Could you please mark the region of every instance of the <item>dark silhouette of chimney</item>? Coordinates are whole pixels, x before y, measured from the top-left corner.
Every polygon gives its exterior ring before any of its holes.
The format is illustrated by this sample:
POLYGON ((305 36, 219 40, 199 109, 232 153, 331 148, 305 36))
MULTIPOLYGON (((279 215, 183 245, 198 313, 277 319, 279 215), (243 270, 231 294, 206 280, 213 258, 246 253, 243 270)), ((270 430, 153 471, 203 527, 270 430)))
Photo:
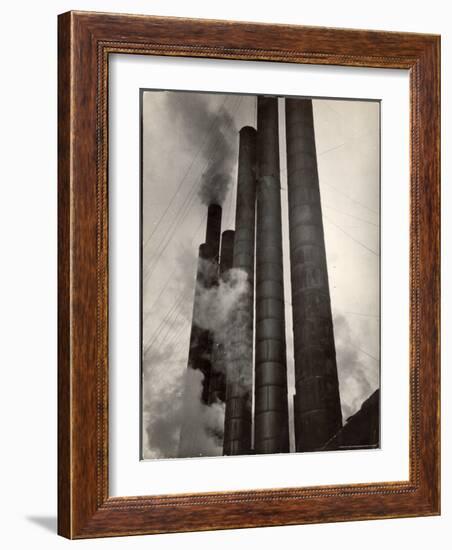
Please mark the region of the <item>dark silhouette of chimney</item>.
POLYGON ((278 122, 278 99, 274 97, 258 97, 257 158, 256 277, 256 335, 255 358, 255 408, 254 445, 256 453, 276 453, 289 452, 288 401, 286 358, 282 240, 279 147, 278 122))
MULTIPOLYGON (((218 282, 218 276, 219 268, 218 264, 220 240, 222 208, 215 204, 208 207, 206 235, 206 242, 200 245, 199 250, 192 320, 187 368, 201 371, 203 375, 201 401, 207 404, 209 399, 212 365, 212 352, 213 340, 211 332, 196 325, 200 304, 200 296, 204 289, 210 288, 218 282)), ((181 429, 179 443, 179 457, 196 456, 199 452, 196 433, 202 427, 189 425, 189 422, 183 422, 181 429)))
POLYGON ((342 419, 328 278, 315 143, 312 101, 308 99, 286 99, 286 126, 290 253, 291 272, 295 373, 294 417, 295 421, 295 439, 297 451, 320 451, 342 426, 342 419))
POLYGON ((243 270, 247 276, 248 288, 233 314, 228 342, 227 359, 227 375, 225 422, 223 450, 225 455, 249 454, 251 450, 252 432, 252 382, 253 360, 254 272, 256 183, 255 169, 256 155, 256 130, 251 127, 245 127, 240 130, 235 231, 233 258, 233 267, 243 270))
POLYGON ((206 234, 205 245, 206 243, 206 252, 209 258, 217 262, 219 260, 221 229, 222 207, 216 204, 210 204, 208 207, 206 234))
MULTIPOLYGON (((223 343, 214 341, 212 352, 212 363, 209 387, 208 403, 211 404, 217 402, 225 402, 226 396, 226 364, 225 349, 223 343)), ((220 261, 219 265, 220 281, 227 282, 229 270, 233 267, 234 230, 225 230, 222 235, 221 244, 220 261)))

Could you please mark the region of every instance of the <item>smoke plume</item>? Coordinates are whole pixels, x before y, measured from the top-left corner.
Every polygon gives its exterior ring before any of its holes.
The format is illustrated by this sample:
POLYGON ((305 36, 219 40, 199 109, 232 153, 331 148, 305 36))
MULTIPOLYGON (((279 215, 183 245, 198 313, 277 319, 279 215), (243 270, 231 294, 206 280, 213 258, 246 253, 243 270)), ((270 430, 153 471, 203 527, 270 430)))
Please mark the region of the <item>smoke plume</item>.
POLYGON ((359 343, 352 339, 349 325, 346 318, 342 315, 334 315, 334 328, 339 381, 342 411, 344 421, 358 411, 363 403, 379 386, 379 367, 378 363, 369 357, 364 359, 363 353, 359 351, 359 343))
POLYGON ((186 360, 168 362, 167 355, 173 351, 166 347, 162 352, 154 351, 146 356, 145 368, 152 369, 154 376, 146 376, 147 383, 143 389, 144 393, 143 425, 145 429, 144 458, 175 458, 179 456, 179 438, 181 427, 185 422, 191 432, 191 437, 195 439, 199 456, 216 456, 222 454, 222 445, 216 434, 222 433, 224 422, 224 406, 220 404, 215 404, 208 406, 201 401, 203 375, 200 371, 186 368, 186 360))
POLYGON ((185 93, 181 101, 181 93, 169 92, 166 97, 168 108, 175 118, 181 120, 180 126, 185 129, 185 138, 188 142, 201 145, 201 163, 203 167, 199 196, 203 204, 208 205, 212 203, 222 205, 233 180, 234 163, 237 153, 237 130, 233 119, 224 106, 218 107, 218 96, 210 94, 190 93, 185 93))
MULTIPOLYGON (((183 384, 184 390, 183 406, 181 409, 181 414, 179 419, 179 427, 183 426, 189 430, 191 442, 190 448, 197 450, 197 456, 220 456, 223 452, 224 404, 220 403, 215 403, 207 405, 201 401, 203 375, 200 370, 186 368, 183 384)), ((188 456, 193 458, 193 453, 188 456)))
MULTIPOLYGON (((178 269, 171 279, 173 283, 167 291, 171 297, 183 293, 184 299, 179 301, 175 315, 163 319, 163 324, 160 337, 147 347, 143 359, 143 459, 174 458, 179 456, 179 437, 182 424, 188 421, 200 456, 214 456, 222 454, 222 442, 219 442, 219 434, 222 435, 224 423, 224 405, 218 404, 208 406, 201 401, 203 378, 202 372, 187 368, 187 360, 193 301, 192 284, 185 274, 192 273, 197 260, 192 251, 180 248, 178 252, 178 269), (173 335, 180 335, 176 340, 173 335)), ((212 267, 207 261, 205 267, 210 278, 212 267)), ((163 307, 164 312, 171 300, 163 307)))
POLYGON ((238 383, 244 392, 249 391, 252 384, 251 373, 248 368, 249 364, 248 350, 252 350, 252 342, 247 341, 249 333, 247 327, 250 322, 249 303, 251 292, 247 272, 241 269, 233 268, 221 279, 218 284, 209 288, 198 288, 198 298, 196 314, 194 318, 194 323, 201 328, 207 330, 211 333, 216 348, 221 350, 217 356, 214 365, 217 370, 224 372, 228 380, 238 383))
MULTIPOLYGON (((233 317, 232 313, 236 310, 240 302, 245 296, 249 288, 246 271, 234 268, 229 270, 225 278, 220 279, 219 284, 208 288, 198 286, 199 296, 199 307, 193 322, 202 329, 211 331, 216 337, 216 341, 223 337, 233 317)), ((210 266, 211 262, 203 261, 206 270, 210 270, 210 266)))
POLYGON ((179 438, 182 391, 182 378, 184 370, 183 361, 172 361, 168 358, 174 350, 175 345, 169 345, 160 350, 152 349, 145 357, 143 363, 144 376, 143 393, 143 458, 169 458, 177 456, 179 438))

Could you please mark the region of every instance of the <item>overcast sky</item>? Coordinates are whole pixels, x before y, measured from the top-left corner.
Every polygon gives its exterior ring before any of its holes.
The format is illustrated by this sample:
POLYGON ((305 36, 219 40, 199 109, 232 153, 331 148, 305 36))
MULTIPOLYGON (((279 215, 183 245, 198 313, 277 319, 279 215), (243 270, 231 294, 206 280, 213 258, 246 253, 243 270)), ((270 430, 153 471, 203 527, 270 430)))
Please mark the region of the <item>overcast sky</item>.
MULTIPOLYGON (((204 241, 206 209, 202 175, 215 163, 225 174, 222 230, 234 229, 235 185, 237 170, 238 130, 245 125, 256 126, 256 96, 149 91, 143 94, 143 337, 144 343, 143 376, 143 458, 174 457, 177 449, 181 419, 188 414, 184 409, 182 396, 185 383, 198 247, 204 241)), ((315 130, 323 216, 341 399, 344 420, 359 409, 361 404, 379 385, 379 105, 376 101, 313 100, 315 130)), ((288 236, 284 104, 280 98, 280 141, 287 345, 290 421, 292 426, 292 397, 294 389, 293 346, 288 236)), ((223 411, 219 408, 212 423, 220 422, 223 411)), ((222 449, 209 449, 209 454, 220 454, 222 449)))

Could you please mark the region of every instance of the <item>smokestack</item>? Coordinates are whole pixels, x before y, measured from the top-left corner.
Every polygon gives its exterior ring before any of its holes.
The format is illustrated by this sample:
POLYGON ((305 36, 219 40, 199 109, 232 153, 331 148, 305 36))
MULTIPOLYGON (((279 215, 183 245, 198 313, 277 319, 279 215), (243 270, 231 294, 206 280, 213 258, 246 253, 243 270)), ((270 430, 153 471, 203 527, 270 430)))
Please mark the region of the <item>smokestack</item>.
POLYGON ((212 286, 217 279, 218 268, 215 262, 210 258, 211 250, 207 243, 200 245, 199 250, 198 263, 191 330, 188 361, 188 368, 199 370, 204 374, 203 386, 202 401, 207 402, 208 391, 211 365, 211 350, 212 344, 210 332, 196 325, 196 320, 198 317, 198 312, 200 296, 204 289, 212 286))
POLYGON ((219 268, 220 270, 220 277, 223 278, 226 276, 228 270, 232 268, 233 264, 233 256, 234 246, 235 230, 225 230, 222 235, 221 245, 220 264, 219 268))
POLYGON ((205 243, 207 247, 207 253, 211 259, 218 261, 219 257, 221 227, 222 207, 216 204, 210 204, 208 207, 206 235, 205 243))
MULTIPOLYGON (((212 366, 210 378, 208 402, 209 404, 217 402, 225 402, 226 396, 226 378, 225 374, 226 370, 224 345, 214 341, 212 353, 212 366)), ((220 264, 219 268, 220 272, 220 277, 224 282, 227 278, 228 271, 232 268, 233 260, 234 234, 234 230, 225 230, 222 235, 221 243, 220 264)))
POLYGON ((212 335, 208 330, 202 329, 196 325, 196 320, 198 316, 199 301, 200 295, 204 289, 210 288, 218 282, 218 262, 221 226, 221 218, 222 210, 220 206, 212 204, 208 208, 206 235, 206 242, 200 245, 199 250, 198 262, 192 321, 189 350, 188 363, 188 368, 200 370, 204 375, 203 384, 202 401, 207 403, 209 398, 209 389, 211 372, 212 352, 212 335))
POLYGON ((257 211, 256 268, 256 340, 255 363, 255 440, 254 444, 256 453, 276 453, 289 452, 288 405, 284 303, 282 240, 279 151, 278 118, 278 99, 274 97, 258 97, 257 167, 257 211))
MULTIPOLYGON (((202 243, 199 248, 198 261, 193 309, 192 321, 187 368, 201 371, 203 375, 202 384, 201 402, 208 403, 211 372, 211 364, 212 340, 210 332, 198 326, 195 321, 199 315, 200 296, 204 288, 211 286, 217 277, 217 267, 210 257, 211 255, 211 247, 208 247, 206 243, 202 243)), ((182 423, 179 441, 178 457, 189 457, 196 456, 199 452, 199 441, 203 439, 204 435, 201 431, 205 428, 199 425, 195 426, 190 420, 182 423)), ((187 390, 185 387, 185 393, 183 399, 187 399, 187 390)))
MULTIPOLYGON (((221 227, 221 218, 222 210, 219 205, 213 204, 208 207, 206 237, 206 242, 200 245, 199 250, 192 320, 187 368, 201 371, 203 375, 201 401, 207 404, 209 400, 212 365, 212 333, 196 325, 196 320, 199 316, 200 298, 203 289, 210 288, 218 282, 218 263, 221 227)), ((179 443, 179 457, 194 456, 198 453, 196 431, 203 428, 190 426, 185 421, 181 428, 179 443)))
POLYGON ((295 382, 296 392, 294 398, 295 438, 297 451, 313 451, 321 449, 325 444, 341 427, 342 423, 334 338, 328 279, 320 196, 314 129, 312 101, 305 99, 286 99, 286 126, 289 221, 295 372, 295 382))
POLYGON ((248 289, 233 314, 234 318, 231 322, 231 329, 226 352, 227 368, 227 379, 224 436, 223 451, 225 455, 251 454, 252 426, 253 315, 254 287, 255 218, 256 182, 255 170, 256 154, 256 129, 247 126, 240 130, 235 231, 233 254, 233 267, 244 271, 247 275, 248 289))

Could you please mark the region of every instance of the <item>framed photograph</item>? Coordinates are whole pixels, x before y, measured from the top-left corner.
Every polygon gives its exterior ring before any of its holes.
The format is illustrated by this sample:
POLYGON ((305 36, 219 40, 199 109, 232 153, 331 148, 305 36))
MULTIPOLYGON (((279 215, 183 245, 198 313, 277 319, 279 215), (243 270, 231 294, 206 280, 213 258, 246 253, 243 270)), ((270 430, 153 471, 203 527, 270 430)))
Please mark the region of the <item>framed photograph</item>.
POLYGON ((59 534, 76 538, 434 515, 440 512, 439 367, 439 127, 439 36, 82 12, 59 15, 59 472, 59 534))

